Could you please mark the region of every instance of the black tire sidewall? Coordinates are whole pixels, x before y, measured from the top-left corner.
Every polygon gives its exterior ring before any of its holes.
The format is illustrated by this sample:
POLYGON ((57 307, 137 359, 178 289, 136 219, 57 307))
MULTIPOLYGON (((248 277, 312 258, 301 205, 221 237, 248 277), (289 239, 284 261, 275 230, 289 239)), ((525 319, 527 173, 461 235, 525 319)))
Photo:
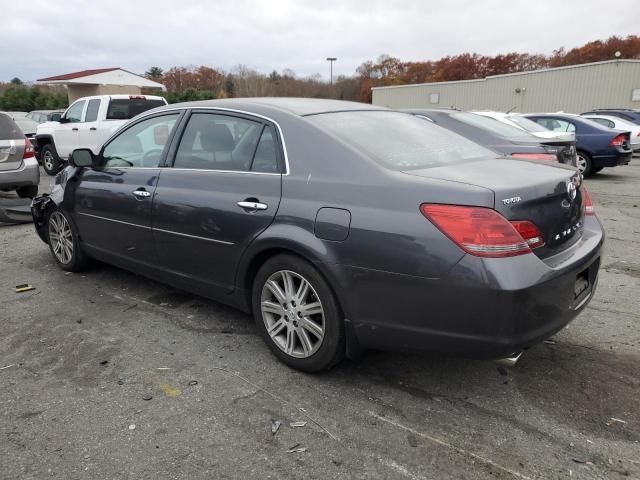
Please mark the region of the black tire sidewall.
POLYGON ((55 261, 59 267, 66 271, 75 272, 80 271, 86 266, 86 257, 80 248, 78 233, 74 223, 65 211, 57 207, 50 210, 47 215, 46 228, 46 233, 50 251, 55 261), (64 216, 70 227, 72 234, 73 249, 71 261, 67 264, 60 262, 54 252, 49 236, 49 223, 51 216, 54 212, 58 212, 64 216))
POLYGON ((40 155, 43 168, 48 175, 53 176, 57 174, 60 169, 61 165, 61 161, 53 144, 47 144, 43 147, 40 155), (50 151, 53 157, 53 169, 49 170, 46 165, 44 159, 46 151, 50 151))
POLYGON ((295 369, 307 372, 314 372, 328 369, 343 358, 345 350, 345 343, 344 324, 340 308, 331 289, 326 281, 316 268, 304 260, 294 255, 281 254, 271 258, 265 262, 256 275, 254 280, 251 297, 252 309, 257 328, 270 349, 282 362, 295 369), (325 330, 322 343, 318 351, 308 358, 297 358, 289 356, 278 347, 268 334, 262 317, 261 306, 261 296, 263 287, 267 279, 278 270, 290 270, 304 277, 313 287, 320 299, 324 312, 325 330))

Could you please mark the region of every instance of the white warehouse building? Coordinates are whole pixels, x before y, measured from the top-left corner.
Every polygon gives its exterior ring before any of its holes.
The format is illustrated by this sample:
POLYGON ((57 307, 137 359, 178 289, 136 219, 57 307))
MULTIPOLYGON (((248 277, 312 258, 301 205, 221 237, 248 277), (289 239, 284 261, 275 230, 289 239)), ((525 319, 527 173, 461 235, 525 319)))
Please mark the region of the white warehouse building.
POLYGON ((455 108, 463 110, 486 110, 527 112, 548 112, 563 111, 573 113, 580 113, 596 108, 623 108, 640 109, 640 60, 621 59, 517 73, 492 76, 481 79, 378 87, 372 88, 372 104, 393 108, 455 108))

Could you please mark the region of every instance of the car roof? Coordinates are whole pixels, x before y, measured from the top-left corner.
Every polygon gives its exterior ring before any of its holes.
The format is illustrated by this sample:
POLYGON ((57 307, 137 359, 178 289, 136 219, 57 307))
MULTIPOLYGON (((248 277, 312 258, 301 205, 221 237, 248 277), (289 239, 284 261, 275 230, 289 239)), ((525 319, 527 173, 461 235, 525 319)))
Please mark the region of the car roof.
POLYGON ((378 110, 390 110, 386 108, 363 103, 326 99, 299 98, 293 97, 260 97, 256 98, 242 98, 211 100, 188 102, 173 104, 167 106, 154 109, 155 112, 165 109, 182 108, 223 108, 250 111, 254 108, 259 107, 262 111, 269 110, 289 113, 300 116, 312 115, 316 114, 345 111, 378 110))

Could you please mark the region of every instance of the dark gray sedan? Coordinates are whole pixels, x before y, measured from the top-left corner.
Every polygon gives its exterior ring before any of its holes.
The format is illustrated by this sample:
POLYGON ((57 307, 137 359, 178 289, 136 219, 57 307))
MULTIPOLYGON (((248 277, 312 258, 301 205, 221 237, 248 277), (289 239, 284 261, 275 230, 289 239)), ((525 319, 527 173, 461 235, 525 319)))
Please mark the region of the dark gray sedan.
POLYGON ((306 372, 325 369, 365 348, 448 352, 486 358, 513 357, 564 327, 585 307, 595 291, 604 233, 575 167, 501 158, 463 137, 411 115, 362 104, 326 100, 265 98, 219 100, 166 106, 139 115, 108 140, 97 157, 88 150, 75 150, 70 165, 58 175, 51 195, 37 198, 31 206, 38 234, 48 244, 57 263, 65 270, 79 270, 93 257, 253 313, 259 329, 270 348, 284 363, 306 372))

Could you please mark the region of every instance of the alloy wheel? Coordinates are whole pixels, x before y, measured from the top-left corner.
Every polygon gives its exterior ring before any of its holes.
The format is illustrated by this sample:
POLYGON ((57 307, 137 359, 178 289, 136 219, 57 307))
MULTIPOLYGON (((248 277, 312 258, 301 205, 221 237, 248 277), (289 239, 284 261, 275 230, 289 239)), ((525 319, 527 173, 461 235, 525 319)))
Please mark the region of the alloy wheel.
POLYGON ((286 270, 281 270, 272 274, 264 284, 261 295, 261 313, 267 332, 275 344, 286 354, 296 358, 307 358, 313 355, 321 346, 325 332, 325 321, 324 312, 321 301, 312 285, 302 276, 292 271, 286 270))
POLYGON ((54 161, 53 154, 49 151, 48 150, 44 152, 43 157, 43 162, 45 167, 48 171, 52 171, 54 168, 54 161))
POLYGON ((62 213, 54 210, 49 219, 49 241, 51 245, 53 253, 60 262, 65 265, 70 263, 73 257, 73 237, 70 225, 62 213))
POLYGON ((580 172, 582 173, 586 170, 588 163, 586 158, 582 155, 578 154, 577 157, 577 166, 580 172))

